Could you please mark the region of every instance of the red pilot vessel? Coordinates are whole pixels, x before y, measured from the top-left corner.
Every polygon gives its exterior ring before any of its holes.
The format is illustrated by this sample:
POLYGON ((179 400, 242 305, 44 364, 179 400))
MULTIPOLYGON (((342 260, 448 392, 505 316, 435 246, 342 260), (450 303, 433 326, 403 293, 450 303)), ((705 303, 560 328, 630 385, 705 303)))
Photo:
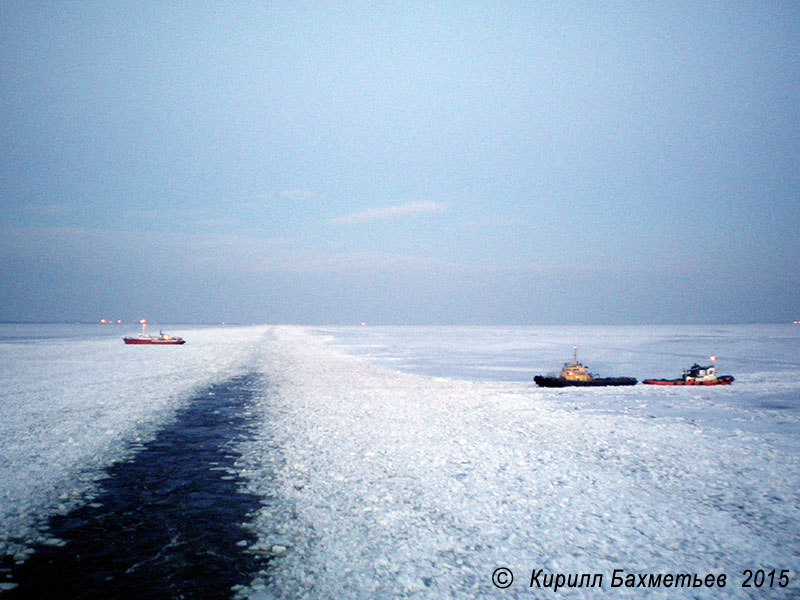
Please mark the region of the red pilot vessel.
POLYGON ((651 385, 672 386, 697 386, 730 385, 734 380, 733 375, 727 375, 717 376, 715 364, 716 357, 712 356, 711 359, 712 365, 708 366, 701 366, 696 363, 687 370, 684 370, 682 377, 678 379, 669 380, 665 379, 649 379, 643 380, 643 384, 651 385))
POLYGON ((140 322, 142 325, 142 333, 135 337, 129 336, 123 338, 124 344, 137 345, 180 345, 185 344, 185 340, 183 338, 166 334, 161 331, 157 337, 146 333, 147 322, 143 318, 140 322))

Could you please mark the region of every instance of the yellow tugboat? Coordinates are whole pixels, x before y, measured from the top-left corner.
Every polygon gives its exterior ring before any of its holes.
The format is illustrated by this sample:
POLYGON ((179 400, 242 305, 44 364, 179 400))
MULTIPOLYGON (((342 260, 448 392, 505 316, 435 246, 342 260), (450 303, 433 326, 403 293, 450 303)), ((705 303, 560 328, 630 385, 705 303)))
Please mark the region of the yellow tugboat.
POLYGON ((574 360, 570 363, 564 363, 561 372, 559 376, 544 376, 538 375, 534 377, 534 382, 541 387, 598 386, 623 386, 634 385, 638 382, 635 378, 627 377, 619 377, 599 378, 590 373, 587 368, 578 361, 577 356, 578 346, 574 346, 574 360))

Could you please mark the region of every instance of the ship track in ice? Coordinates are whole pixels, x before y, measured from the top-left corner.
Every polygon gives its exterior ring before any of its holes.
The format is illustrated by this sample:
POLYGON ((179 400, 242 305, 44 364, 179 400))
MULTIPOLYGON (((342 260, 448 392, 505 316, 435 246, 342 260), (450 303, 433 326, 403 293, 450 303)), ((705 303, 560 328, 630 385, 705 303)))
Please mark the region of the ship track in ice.
POLYGON ((100 495, 91 503, 68 514, 52 517, 50 524, 51 543, 37 547, 34 554, 22 565, 14 565, 6 558, 2 570, 12 575, 4 580, 18 586, 1 594, 3 598, 130 598, 230 597, 232 585, 246 585, 263 565, 263 558, 246 551, 241 542, 253 543, 256 538, 241 527, 260 506, 258 498, 244 492, 232 471, 236 457, 232 443, 248 435, 248 424, 244 414, 258 380, 252 374, 211 386, 191 400, 189 405, 131 460, 110 467, 100 495))

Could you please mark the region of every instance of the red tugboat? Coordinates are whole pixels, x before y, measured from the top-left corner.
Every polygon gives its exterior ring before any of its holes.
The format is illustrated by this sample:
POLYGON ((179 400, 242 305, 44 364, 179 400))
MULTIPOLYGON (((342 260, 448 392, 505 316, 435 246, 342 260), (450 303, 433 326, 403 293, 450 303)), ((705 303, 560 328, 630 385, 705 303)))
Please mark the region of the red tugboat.
POLYGON ((729 385, 736 379, 731 375, 727 375, 717 376, 715 364, 716 357, 712 355, 711 359, 712 365, 708 366, 701 366, 696 363, 687 370, 684 370, 682 377, 679 379, 668 380, 664 379, 651 379, 643 380, 643 384, 651 385, 672 386, 698 386, 729 385))
POLYGON ((623 386, 634 385, 638 382, 635 378, 627 377, 619 377, 599 378, 589 372, 585 366, 578 362, 577 357, 578 346, 574 346, 574 360, 570 363, 564 363, 562 370, 559 376, 544 376, 538 375, 534 377, 534 382, 541 387, 566 387, 599 386, 623 386))
POLYGON ((183 338, 166 334, 164 334, 162 330, 157 337, 146 333, 147 324, 145 318, 140 321, 142 325, 142 332, 139 336, 133 337, 128 336, 123 338, 124 344, 141 345, 180 345, 185 344, 185 340, 183 338))

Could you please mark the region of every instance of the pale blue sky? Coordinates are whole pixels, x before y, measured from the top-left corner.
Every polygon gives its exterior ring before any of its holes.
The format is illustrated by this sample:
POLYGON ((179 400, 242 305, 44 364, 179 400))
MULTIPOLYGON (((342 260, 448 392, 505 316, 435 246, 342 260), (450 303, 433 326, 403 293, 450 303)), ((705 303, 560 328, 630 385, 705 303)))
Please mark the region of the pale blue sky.
POLYGON ((800 318, 800 6, 795 2, 422 2, 418 3, 296 2, 5 2, 0 3, 2 99, 0 145, 0 320, 96 320, 110 318, 216 322, 385 323, 635 323, 789 321, 800 318))

